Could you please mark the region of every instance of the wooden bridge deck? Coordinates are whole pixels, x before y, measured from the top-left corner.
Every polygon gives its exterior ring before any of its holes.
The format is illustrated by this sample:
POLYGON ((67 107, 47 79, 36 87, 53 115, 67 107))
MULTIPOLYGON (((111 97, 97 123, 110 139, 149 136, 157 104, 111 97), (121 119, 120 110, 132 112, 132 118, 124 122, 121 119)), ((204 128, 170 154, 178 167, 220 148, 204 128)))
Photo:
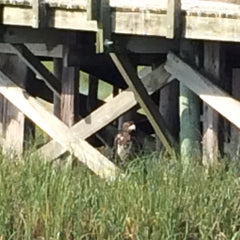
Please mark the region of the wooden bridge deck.
MULTIPOLYGON (((48 28, 75 30, 84 31, 97 32, 100 26, 106 27, 101 18, 102 10, 98 1, 94 0, 48 0, 41 2, 37 1, 13 0, 0 0, 1 18, 0 23, 4 25, 24 26, 37 28, 41 25, 48 28), (91 7, 97 3, 98 7, 91 7)), ((180 19, 181 25, 180 30, 182 37, 192 39, 200 39, 240 42, 240 7, 239 2, 235 1, 224 2, 193 0, 182 0, 181 5, 181 15, 180 19)), ((130 0, 110 0, 108 5, 107 3, 110 25, 110 30, 112 33, 150 36, 157 36, 166 37, 169 26, 168 19, 168 7, 167 0, 130 0)))

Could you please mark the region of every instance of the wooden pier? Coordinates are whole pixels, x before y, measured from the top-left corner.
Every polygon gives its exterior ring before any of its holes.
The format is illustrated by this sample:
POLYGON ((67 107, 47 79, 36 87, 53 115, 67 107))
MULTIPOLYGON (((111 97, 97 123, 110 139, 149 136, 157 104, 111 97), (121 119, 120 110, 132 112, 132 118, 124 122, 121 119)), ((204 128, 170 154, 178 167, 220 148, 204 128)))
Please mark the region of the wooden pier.
POLYGON ((179 150, 183 160, 187 162, 202 159, 202 163, 207 166, 215 165, 221 155, 227 154, 238 161, 240 141, 239 133, 240 123, 240 70, 240 0, 181 0, 59 0, 33 1, 17 0, 0 0, 0 132, 3 152, 14 151, 21 153, 29 136, 34 136, 34 124, 41 128, 52 140, 37 150, 38 154, 49 160, 55 159, 67 152, 73 155, 99 176, 108 179, 115 176, 120 171, 110 159, 99 152, 95 147, 97 138, 102 144, 110 145, 118 127, 112 124, 118 117, 129 118, 132 112, 139 108, 144 110, 145 116, 135 112, 135 117, 148 121, 152 126, 149 135, 153 133, 170 155, 179 150), (98 79, 113 85, 112 98, 98 100, 98 79), (79 92, 79 71, 89 73, 89 92, 86 96, 79 92), (53 72, 49 71, 43 64, 44 59, 53 62, 53 72), (137 66, 142 66, 140 74, 137 66), (54 107, 47 108, 49 104, 54 107))

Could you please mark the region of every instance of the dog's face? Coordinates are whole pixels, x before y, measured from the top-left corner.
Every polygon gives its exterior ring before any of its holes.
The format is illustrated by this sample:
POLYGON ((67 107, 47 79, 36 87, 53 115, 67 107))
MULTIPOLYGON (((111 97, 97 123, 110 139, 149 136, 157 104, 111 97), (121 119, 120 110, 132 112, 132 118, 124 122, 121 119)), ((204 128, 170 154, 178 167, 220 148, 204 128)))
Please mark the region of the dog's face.
POLYGON ((122 131, 126 132, 131 133, 131 132, 136 130, 136 126, 133 121, 126 121, 128 122, 124 122, 122 126, 122 131))

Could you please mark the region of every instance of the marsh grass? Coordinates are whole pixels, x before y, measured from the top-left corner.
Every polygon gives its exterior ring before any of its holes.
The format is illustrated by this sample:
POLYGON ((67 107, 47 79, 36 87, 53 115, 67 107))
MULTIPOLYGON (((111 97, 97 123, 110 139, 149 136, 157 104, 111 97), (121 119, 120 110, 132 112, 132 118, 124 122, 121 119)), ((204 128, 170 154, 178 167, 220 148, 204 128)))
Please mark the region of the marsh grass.
POLYGON ((231 239, 240 239, 240 207, 239 202, 240 182, 233 168, 226 171, 224 166, 216 170, 206 173, 203 168, 197 165, 193 165, 188 168, 183 168, 180 162, 170 162, 168 158, 160 161, 148 156, 137 159, 130 163, 126 171, 126 175, 124 179, 108 182, 101 180, 82 166, 60 168, 56 168, 51 164, 25 155, 24 160, 10 161, 1 155, 0 162, 0 239, 28 240, 37 239, 55 240, 60 239, 82 239, 86 240, 105 239, 113 240, 118 239, 134 240, 139 239, 192 239, 214 239, 218 240, 231 239))

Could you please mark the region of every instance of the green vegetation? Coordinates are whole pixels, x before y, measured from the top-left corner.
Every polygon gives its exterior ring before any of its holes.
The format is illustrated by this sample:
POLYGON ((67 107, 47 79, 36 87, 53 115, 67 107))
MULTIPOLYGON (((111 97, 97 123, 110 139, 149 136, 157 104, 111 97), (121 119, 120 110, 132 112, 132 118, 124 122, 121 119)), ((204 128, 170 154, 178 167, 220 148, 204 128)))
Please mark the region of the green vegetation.
POLYGON ((144 239, 184 239, 188 240, 201 239, 214 239, 218 240, 231 239, 240 239, 240 207, 239 202, 240 182, 233 169, 227 170, 222 166, 216 170, 206 173, 202 167, 196 165, 183 170, 182 165, 178 162, 169 162, 169 159, 163 160, 158 160, 150 156, 137 159, 130 163, 127 169, 125 178, 110 183, 99 179, 82 166, 68 167, 61 168, 45 162, 25 156, 24 160, 12 161, 0 156, 0 239, 28 240, 39 239, 53 240, 64 239, 105 240, 124 239, 129 240, 144 239))

